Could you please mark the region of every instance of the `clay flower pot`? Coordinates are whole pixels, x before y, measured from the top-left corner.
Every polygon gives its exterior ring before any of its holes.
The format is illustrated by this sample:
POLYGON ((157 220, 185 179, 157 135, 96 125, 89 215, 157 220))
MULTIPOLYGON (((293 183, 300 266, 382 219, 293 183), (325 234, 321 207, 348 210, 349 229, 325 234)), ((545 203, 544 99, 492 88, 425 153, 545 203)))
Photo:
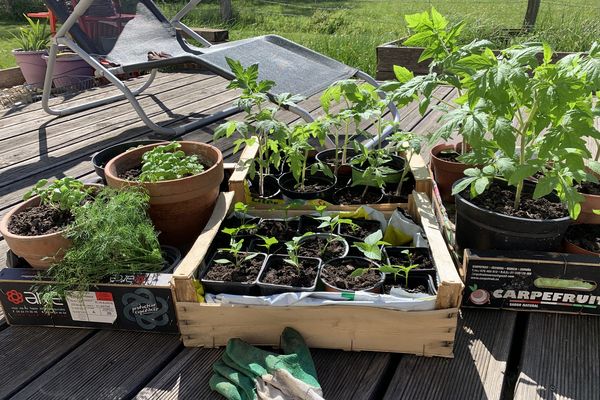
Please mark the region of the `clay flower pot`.
MULTIPOLYGON (((36 196, 16 206, 5 215, 0 222, 0 232, 4 238, 12 252, 18 256, 24 258, 32 268, 48 269, 52 264, 61 260, 65 252, 71 245, 71 241, 63 236, 66 229, 56 232, 48 234, 33 236, 26 236, 13 234, 9 231, 8 226, 12 216, 30 208, 35 207, 40 205, 40 197, 36 196)), ((101 185, 90 184, 85 187, 101 187, 101 185)))
POLYGON ((596 224, 600 224, 600 215, 593 214, 593 210, 600 210, 600 196, 591 194, 581 193, 585 199, 583 203, 581 203, 581 211, 576 221, 578 223, 596 224))
POLYGON ((25 51, 18 49, 12 50, 12 52, 27 84, 37 88, 42 88, 45 81, 46 63, 42 56, 48 55, 46 50, 29 51, 25 51))
POLYGON ((219 193, 219 188, 224 176, 222 152, 215 147, 204 143, 188 141, 181 141, 181 150, 187 155, 197 155, 202 161, 211 166, 202 173, 183 178, 152 183, 145 183, 123 179, 119 177, 123 172, 140 166, 144 153, 160 145, 160 143, 144 146, 121 154, 112 159, 105 167, 105 173, 107 182, 110 187, 121 188, 127 186, 136 186, 143 187, 150 195, 150 207, 149 214, 156 228, 160 232, 159 239, 162 244, 168 244, 177 246, 192 243, 202 231, 211 215, 219 193))
POLYGON ((597 224, 574 224, 569 227, 565 236, 563 244, 564 251, 568 253, 590 255, 600 257, 600 252, 596 252, 587 248, 582 247, 577 239, 581 239, 581 236, 589 232, 588 236, 599 238, 598 233, 600 230, 600 226, 597 224))
POLYGON ((454 203, 454 198, 452 195, 452 186, 454 182, 464 177, 464 170, 470 167, 464 163, 448 161, 438 157, 441 152, 445 150, 455 150, 460 145, 440 144, 433 147, 430 152, 431 164, 436 182, 441 196, 444 202, 454 203))

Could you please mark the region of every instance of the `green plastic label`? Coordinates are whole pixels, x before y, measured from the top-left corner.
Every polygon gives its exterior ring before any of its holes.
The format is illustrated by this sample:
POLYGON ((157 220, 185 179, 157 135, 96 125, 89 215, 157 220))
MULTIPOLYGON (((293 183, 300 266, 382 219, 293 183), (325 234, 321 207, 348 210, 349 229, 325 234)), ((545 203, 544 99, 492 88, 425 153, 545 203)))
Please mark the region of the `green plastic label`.
POLYGON ((352 301, 355 299, 355 293, 353 292, 342 292, 341 295, 342 297, 352 301))

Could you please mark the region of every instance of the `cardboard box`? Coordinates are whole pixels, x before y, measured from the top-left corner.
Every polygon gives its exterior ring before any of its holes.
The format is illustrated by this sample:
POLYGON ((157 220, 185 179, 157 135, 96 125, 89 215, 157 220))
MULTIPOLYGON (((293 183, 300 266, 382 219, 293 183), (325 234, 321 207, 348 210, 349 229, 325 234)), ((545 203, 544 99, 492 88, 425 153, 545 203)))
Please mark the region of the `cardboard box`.
POLYGON ((63 327, 78 327, 148 331, 166 333, 178 333, 177 324, 170 284, 172 274, 157 273, 151 274, 127 274, 113 276, 86 292, 69 292, 66 298, 53 298, 53 312, 49 314, 44 312, 39 290, 51 281, 47 280, 40 280, 37 270, 29 268, 6 268, 0 271, 0 301, 8 323, 12 325, 37 325, 63 327))
POLYGON ((488 250, 484 251, 465 250, 464 261, 464 268, 466 272, 465 289, 462 307, 505 309, 528 311, 538 311, 600 315, 600 257, 570 254, 520 251, 514 252, 488 250))

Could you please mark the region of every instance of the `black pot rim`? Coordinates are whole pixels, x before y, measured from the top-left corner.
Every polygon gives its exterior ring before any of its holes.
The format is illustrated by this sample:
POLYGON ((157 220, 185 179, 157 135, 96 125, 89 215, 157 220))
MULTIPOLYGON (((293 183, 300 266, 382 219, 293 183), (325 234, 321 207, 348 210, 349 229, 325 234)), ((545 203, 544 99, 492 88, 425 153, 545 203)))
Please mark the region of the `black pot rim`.
POLYGON ((316 237, 317 238, 325 236, 334 236, 338 238, 337 240, 343 242, 345 245, 345 251, 343 256, 337 258, 342 258, 347 256, 350 250, 350 245, 346 239, 341 235, 337 233, 320 232, 316 232, 306 236, 304 238, 300 239, 299 244, 305 241, 316 237))
POLYGON ((254 286, 257 282, 261 272, 268 257, 266 253, 262 253, 260 252, 256 254, 263 256, 263 264, 256 277, 253 282, 249 283, 230 281, 220 281, 216 280, 206 279, 205 276, 208 272, 216 256, 222 252, 218 251, 217 250, 210 260, 205 266, 201 272, 200 282, 211 282, 220 283, 224 282, 230 284, 238 285, 243 286, 254 286))
MULTIPOLYGON (((345 289, 339 288, 327 282, 321 276, 321 281, 327 286, 334 289, 342 292, 346 292, 367 291, 375 289, 382 286, 385 281, 385 275, 382 271, 378 271, 380 275, 380 279, 378 283, 371 287, 363 288, 356 290, 345 289)), ((377 267, 381 267, 378 263, 374 261, 364 257, 354 256, 346 256, 333 259, 322 263, 322 271, 328 265, 332 264, 334 262, 351 259, 357 259, 365 261, 377 267)))
POLYGON ((292 193, 296 193, 301 196, 309 193, 312 194, 318 194, 325 193, 331 190, 336 185, 337 181, 336 177, 331 178, 323 174, 318 174, 310 175, 310 174, 306 176, 306 180, 309 180, 311 178, 319 178, 329 181, 330 185, 326 188, 322 190, 314 192, 298 192, 293 189, 289 189, 282 183, 282 179, 284 182, 289 179, 290 181, 295 182, 292 171, 281 174, 279 177, 278 182, 279 186, 282 191, 286 191, 292 193))
MULTIPOLYGON (((484 208, 478 206, 473 203, 468 199, 462 196, 460 192, 454 197, 459 198, 470 206, 482 213, 487 214, 491 216, 498 216, 519 222, 524 223, 532 223, 541 224, 548 223, 565 222, 571 219, 569 215, 559 218, 548 219, 542 220, 525 218, 521 217, 510 216, 500 213, 488 210, 484 208)), ((452 186, 453 191, 456 184, 468 178, 462 178, 454 183, 452 186)))
MULTIPOLYGON (((268 179, 272 179, 275 186, 276 191, 274 193, 267 196, 259 196, 257 192, 256 195, 258 198, 267 199, 271 199, 281 194, 281 190, 279 187, 278 181, 278 177, 276 175, 272 174, 268 174, 266 175, 265 176, 265 180, 268 179)), ((255 178, 257 185, 258 183, 258 175, 256 175, 255 178)), ((252 183, 253 180, 248 177, 247 180, 252 183)))
MULTIPOLYGON (((395 158, 397 160, 395 161, 401 160, 402 164, 402 168, 396 171, 395 173, 401 173, 403 168, 406 164, 406 159, 402 157, 397 155, 391 154, 390 156, 393 162, 395 158)), ((353 169, 354 169, 360 172, 364 172, 365 170, 366 169, 362 169, 356 165, 351 163, 351 160, 358 156, 355 156, 348 160, 353 169)), ((392 175, 394 174, 389 174, 392 175)))
POLYGON ((127 141, 110 146, 103 149, 93 154, 91 160, 94 166, 103 169, 106 164, 102 165, 98 164, 98 156, 108 153, 111 150, 126 145, 130 148, 136 147, 142 145, 159 143, 164 142, 169 142, 164 140, 141 139, 139 140, 135 140, 127 141))
MULTIPOLYGON (((356 188, 363 188, 368 185, 358 185, 354 186, 346 186, 339 189, 335 191, 333 195, 332 194, 333 199, 337 201, 338 194, 344 191, 349 191, 356 188)), ((374 203, 378 203, 382 201, 386 194, 383 189, 379 188, 375 186, 368 186, 369 188, 376 189, 380 190, 381 194, 381 196, 378 201, 374 203)), ((357 204, 350 204, 352 205, 356 205, 360 203, 355 203, 357 204)))
POLYGON ((298 288, 307 289, 312 289, 316 288, 320 275, 320 271, 323 264, 322 260, 320 258, 299 256, 298 259, 305 259, 312 260, 316 261, 317 272, 314 280, 313 285, 305 287, 303 286, 297 286, 299 287, 289 285, 277 284, 262 282, 261 279, 263 274, 266 270, 270 260, 276 258, 283 258, 287 257, 283 254, 269 254, 264 262, 263 266, 260 271, 256 281, 258 285, 269 287, 283 288, 287 288, 291 291, 298 288))

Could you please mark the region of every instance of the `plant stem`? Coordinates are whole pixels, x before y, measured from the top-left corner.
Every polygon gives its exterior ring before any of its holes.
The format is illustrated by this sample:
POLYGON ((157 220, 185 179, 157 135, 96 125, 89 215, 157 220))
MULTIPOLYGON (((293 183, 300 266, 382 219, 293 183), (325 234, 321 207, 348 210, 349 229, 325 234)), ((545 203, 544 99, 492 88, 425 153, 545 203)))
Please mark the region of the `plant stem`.
POLYGON ((308 154, 308 150, 305 150, 304 153, 303 167, 301 173, 300 191, 304 192, 304 185, 306 174, 306 169, 308 154))
POLYGON ((379 116, 377 121, 377 125, 378 143, 378 148, 380 151, 382 147, 381 138, 381 116, 379 116))
POLYGON ((336 148, 335 154, 334 169, 334 173, 336 176, 338 171, 339 165, 338 155, 339 151, 339 133, 336 128, 335 141, 335 150, 336 148))
POLYGON ((600 141, 596 139, 595 141, 596 143, 597 148, 596 153, 594 160, 598 162, 600 159, 600 141))
POLYGON ((405 162, 400 181, 397 188, 396 192, 396 196, 401 196, 402 189, 403 183, 410 168, 410 162, 412 158, 413 153, 411 152, 410 151, 410 155, 405 162))
POLYGON ((361 202, 364 202, 364 199, 368 191, 369 187, 368 185, 365 185, 365 189, 363 191, 361 195, 361 202))
POLYGON ((346 121, 345 124, 345 130, 344 143, 342 151, 342 157, 341 162, 342 164, 346 164, 347 162, 347 144, 349 132, 349 127, 350 123, 346 121))
MULTIPOLYGON (((537 113, 538 107, 538 103, 534 100, 530 113, 527 119, 520 132, 520 147, 519 162, 519 166, 525 165, 525 154, 526 138, 527 132, 532 121, 535 117, 537 113)), ((518 209, 520 204, 522 191, 524 186, 524 179, 519 181, 517 187, 513 207, 516 211, 518 209)))

